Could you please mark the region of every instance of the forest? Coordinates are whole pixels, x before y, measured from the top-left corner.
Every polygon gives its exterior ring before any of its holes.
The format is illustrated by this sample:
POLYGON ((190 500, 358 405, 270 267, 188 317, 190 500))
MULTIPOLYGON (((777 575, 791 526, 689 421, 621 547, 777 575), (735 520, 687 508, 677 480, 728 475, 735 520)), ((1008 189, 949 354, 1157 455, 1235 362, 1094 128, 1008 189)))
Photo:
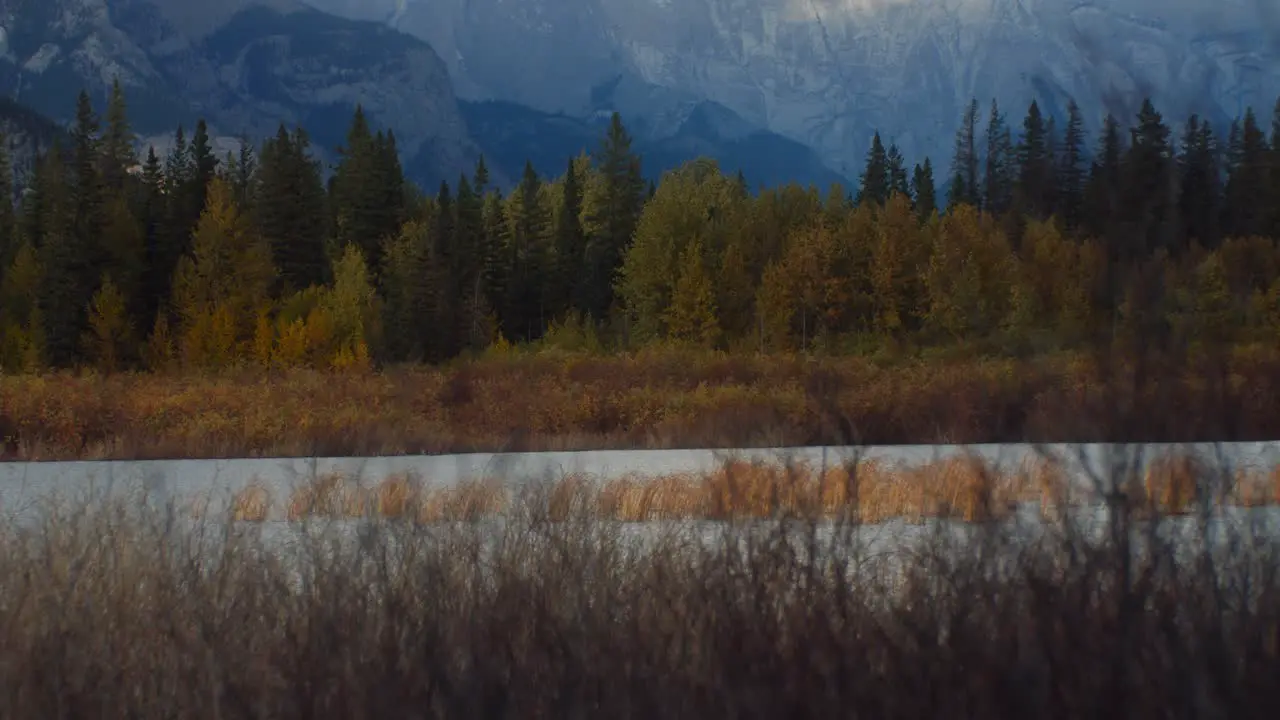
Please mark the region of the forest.
POLYGON ((618 117, 593 151, 568 159, 561 177, 540 178, 530 165, 511 193, 492 188, 482 157, 472 174, 428 192, 405 182, 392 133, 372 128, 358 107, 331 173, 317 162, 305 131, 283 127, 258 147, 243 142, 239 154, 216 157, 203 121, 188 135, 178 127, 170 152, 137 157, 123 93, 117 88, 100 116, 83 92, 67 139, 37 161, 29 188, 15 194, 7 159, 0 157, 0 365, 8 374, 78 366, 114 370, 207 369, 247 365, 325 368, 444 361, 463 355, 549 345, 604 353, 667 344, 733 352, 856 354, 955 347, 988 355, 1028 355, 1078 348, 1133 331, 1174 344, 1265 342, 1280 325, 1280 104, 1267 137, 1251 109, 1220 139, 1209 124, 1192 115, 1176 140, 1163 116, 1147 101, 1130 125, 1108 116, 1098 138, 1087 138, 1074 104, 1061 130, 1032 103, 1016 128, 994 102, 983 119, 976 99, 966 112, 947 174, 937 179, 931 159, 907 168, 897 148, 872 137, 859 188, 751 187, 747 178, 724 173, 710 160, 693 160, 650 187, 618 117))

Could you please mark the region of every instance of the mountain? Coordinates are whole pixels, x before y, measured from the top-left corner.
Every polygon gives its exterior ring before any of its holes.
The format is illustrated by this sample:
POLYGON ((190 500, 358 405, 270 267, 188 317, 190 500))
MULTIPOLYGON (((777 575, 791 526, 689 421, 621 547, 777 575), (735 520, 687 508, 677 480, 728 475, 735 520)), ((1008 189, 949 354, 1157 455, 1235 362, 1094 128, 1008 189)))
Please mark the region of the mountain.
POLYGON ((39 155, 51 148, 55 139, 64 138, 66 134, 61 127, 48 118, 11 100, 0 98, 0 134, 3 138, 14 176, 14 191, 19 191, 27 185, 27 179, 34 168, 35 162, 39 155))
POLYGON ((318 150, 340 145, 356 103, 361 103, 373 124, 394 130, 409 174, 422 183, 435 183, 470 171, 479 152, 466 129, 444 63, 426 43, 377 23, 342 19, 289 0, 229 0, 208 4, 193 0, 0 0, 0 93, 64 123, 72 119, 76 91, 83 86, 101 104, 113 78, 118 77, 125 89, 136 130, 141 134, 171 133, 180 121, 190 128, 196 117, 205 117, 215 131, 228 136, 260 137, 274 132, 280 122, 305 126, 318 150))
POLYGON ((756 126, 812 147, 834 169, 850 176, 859 173, 873 131, 898 144, 910 162, 927 154, 945 168, 962 112, 970 99, 997 100, 1015 125, 1033 98, 1050 114, 1061 118, 1068 100, 1074 97, 1093 131, 1107 112, 1128 120, 1146 95, 1173 121, 1195 112, 1221 126, 1250 106, 1266 114, 1280 93, 1280 5, 1273 0, 680 0, 523 0, 514 4, 501 0, 308 0, 336 14, 386 23, 428 41, 441 55, 462 99, 514 101, 545 112, 581 117, 614 108, 644 127, 678 127, 701 102, 715 102, 756 126))
MULTIPOLYGON (((662 174, 696 157, 714 158, 725 173, 742 172, 752 187, 773 186, 793 182, 825 188, 834 183, 847 183, 847 179, 827 167, 808 146, 744 124, 734 113, 707 101, 693 110, 675 133, 657 138, 640 136, 632 147, 641 156, 643 172, 648 179, 658 181, 662 174)), ((568 157, 597 149, 611 117, 603 114, 584 118, 541 112, 519 104, 502 101, 459 102, 466 123, 483 148, 489 165, 509 177, 519 177, 527 158, 543 174, 557 175, 563 171, 568 157)))

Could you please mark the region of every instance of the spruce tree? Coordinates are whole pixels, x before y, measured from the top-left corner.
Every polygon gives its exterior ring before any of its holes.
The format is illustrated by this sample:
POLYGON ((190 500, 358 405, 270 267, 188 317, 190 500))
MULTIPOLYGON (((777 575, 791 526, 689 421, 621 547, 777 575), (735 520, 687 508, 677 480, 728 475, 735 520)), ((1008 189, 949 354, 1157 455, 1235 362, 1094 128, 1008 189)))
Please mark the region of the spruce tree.
POLYGON ((549 231, 548 217, 540 198, 541 182, 530 162, 526 162, 521 181, 512 198, 512 214, 506 250, 506 297, 501 316, 504 335, 510 339, 531 340, 539 338, 546 319, 544 288, 546 282, 546 247, 549 231))
POLYGON ((966 204, 978 207, 980 200, 978 170, 979 165, 976 142, 976 131, 978 106, 976 98, 971 101, 965 113, 960 127, 957 132, 947 199, 949 209, 961 204, 966 204))
POLYGON ((928 218, 937 210, 935 180, 930 159, 926 157, 923 165, 917 164, 914 169, 912 181, 912 195, 914 203, 914 208, 918 217, 923 220, 928 218))
POLYGON ((1037 103, 1033 100, 1023 121, 1022 135, 1017 150, 1018 179, 1015 192, 1017 210, 1038 219, 1045 219, 1052 210, 1050 202, 1050 189, 1053 171, 1052 153, 1049 146, 1049 132, 1037 103))
POLYGON ((591 223, 598 231, 588 240, 581 293, 581 309, 596 321, 604 321, 614 306, 616 276, 631 241, 648 195, 641 169, 641 159, 632 149, 632 138, 623 125, 619 114, 614 112, 606 135, 596 152, 595 163, 601 175, 603 201, 591 223))
POLYGON ((1123 213, 1125 234, 1133 244, 1122 251, 1120 255, 1135 258, 1144 257, 1161 248, 1172 250, 1176 236, 1174 205, 1175 181, 1172 164, 1172 152, 1169 140, 1170 130, 1149 99, 1145 99, 1137 117, 1137 124, 1131 131, 1131 143, 1124 160, 1123 179, 1123 213))
POLYGON ((1085 177, 1085 143, 1083 121, 1078 105, 1072 99, 1067 106, 1067 122, 1056 164, 1056 176, 1054 184, 1056 189, 1056 211, 1062 218, 1066 227, 1073 231, 1081 225, 1084 203, 1085 177))
POLYGON ((1219 238, 1218 228, 1220 197, 1221 192, 1215 144, 1211 127, 1207 122, 1202 123, 1197 115, 1193 114, 1189 119, 1184 131, 1178 161, 1180 180, 1178 209, 1183 243, 1194 241, 1211 248, 1217 245, 1219 238))
POLYGON ((910 198, 910 182, 905 165, 904 159, 896 144, 891 144, 887 153, 888 176, 890 195, 899 194, 910 198))
POLYGON ((1084 195, 1084 227, 1090 236, 1107 241, 1108 248, 1114 249, 1110 240, 1115 231, 1120 212, 1121 166, 1124 149, 1119 122, 1109 113, 1104 119, 1099 141, 1099 146, 1090 167, 1088 179, 1084 195))
POLYGON ((279 273, 280 283, 279 292, 286 293, 300 291, 327 281, 328 265, 326 254, 326 199, 319 162, 311 155, 309 138, 300 127, 291 133, 281 124, 276 135, 263 143, 257 170, 257 189, 255 202, 251 206, 255 222, 271 250, 273 262, 279 273))
POLYGON ((8 269, 15 259, 19 244, 19 231, 14 203, 14 177, 9 149, 9 137, 0 131, 0 276, 8 269))
POLYGON ((855 203, 860 206, 867 204, 874 206, 881 206, 887 201, 890 191, 891 178, 888 157, 878 132, 873 135, 872 143, 867 155, 865 167, 861 177, 860 188, 855 203))
POLYGON ((573 306, 574 300, 579 296, 580 278, 584 270, 585 236, 581 221, 583 190, 573 157, 568 160, 562 186, 561 204, 557 214, 554 235, 556 266, 555 276, 559 289, 552 307, 555 314, 561 317, 573 306))
POLYGON ((139 163, 134 147, 136 139, 129 120, 125 95, 117 77, 113 82, 105 115, 105 128, 102 134, 101 151, 101 171, 103 182, 110 192, 124 187, 129 171, 139 163))
POLYGON ((1226 236, 1244 237, 1264 234, 1267 229, 1269 211, 1267 190, 1271 177, 1269 162, 1270 149, 1266 138, 1251 108, 1246 110, 1243 120, 1229 142, 1228 163, 1223 224, 1226 236))
POLYGON ((986 152, 983 178, 982 207, 991 214, 1002 215, 1009 210, 1012 201, 1014 161, 1011 133, 996 101, 992 100, 986 133, 986 152))

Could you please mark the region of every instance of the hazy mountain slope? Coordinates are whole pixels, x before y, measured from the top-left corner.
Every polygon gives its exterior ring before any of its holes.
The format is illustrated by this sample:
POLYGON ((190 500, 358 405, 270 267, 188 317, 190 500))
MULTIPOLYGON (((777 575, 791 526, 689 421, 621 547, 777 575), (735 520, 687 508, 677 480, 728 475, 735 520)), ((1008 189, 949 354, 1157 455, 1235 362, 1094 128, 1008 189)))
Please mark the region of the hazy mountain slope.
POLYGON ((64 122, 71 117, 76 90, 85 86, 100 103, 113 77, 119 76, 129 96, 137 129, 144 134, 171 130, 180 120, 189 124, 201 114, 222 134, 260 136, 273 132, 280 122, 304 125, 320 147, 332 149, 341 140, 355 103, 362 103, 374 124, 394 129, 414 178, 430 184, 470 169, 478 152, 465 129, 445 66, 427 44, 376 23, 361 23, 330 16, 290 0, 233 0, 219 4, 193 4, 193 0, 0 0, 0 25, 5 36, 0 61, 0 92, 64 122))
POLYGON ((629 110, 657 117, 706 99, 721 103, 747 120, 817 148, 834 168, 857 172, 874 128, 899 143, 911 160, 927 152, 945 164, 960 114, 970 97, 997 98, 1017 119, 1033 96, 1053 111, 1075 97, 1094 127, 1106 111, 1128 116, 1147 94, 1174 120, 1194 111, 1222 123, 1249 104, 1268 112, 1280 90, 1280 4, 1270 0, 680 0, 475 0, 388 0, 308 0, 318 6, 381 20, 427 40, 445 60, 461 97, 510 99, 547 111, 581 115, 601 108, 592 91, 622 79, 621 86, 660 88, 678 99, 670 100, 659 91, 631 101, 629 110))
MULTIPOLYGON (((831 183, 848 181, 827 167, 808 147, 773 133, 725 125, 727 111, 708 102, 693 111, 674 135, 658 139, 638 139, 632 147, 642 156, 644 175, 656 181, 665 173, 698 156, 714 158, 726 174, 742 171, 752 187, 777 185, 792 182, 828 187, 831 183)), ((468 127, 482 145, 488 164, 514 179, 519 177, 526 159, 546 175, 562 174, 568 157, 596 149, 608 126, 608 117, 581 119, 559 114, 544 113, 518 104, 501 101, 460 102, 468 127)))

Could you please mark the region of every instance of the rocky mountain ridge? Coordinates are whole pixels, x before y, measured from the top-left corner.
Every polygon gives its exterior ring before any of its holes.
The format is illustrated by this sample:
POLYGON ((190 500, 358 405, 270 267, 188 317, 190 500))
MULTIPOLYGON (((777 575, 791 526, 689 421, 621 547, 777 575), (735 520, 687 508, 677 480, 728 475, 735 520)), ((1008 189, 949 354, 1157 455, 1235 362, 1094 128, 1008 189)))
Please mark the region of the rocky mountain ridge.
POLYGON ((751 123, 814 148, 832 168, 849 176, 858 173, 873 131, 898 144, 910 162, 926 154, 945 167, 963 109, 971 98, 998 100, 1015 122, 1033 97, 1051 114, 1061 116, 1069 98, 1079 103, 1091 131, 1107 112, 1128 120, 1147 95, 1173 121, 1195 112, 1221 126, 1250 106, 1267 113, 1280 93, 1280 5, 1271 0, 680 0, 526 0, 514 5, 503 0, 306 0, 329 12, 383 22, 427 40, 443 58, 461 98, 515 101, 543 111, 585 116, 612 107, 658 128, 679 123, 699 102, 711 100, 751 123))

